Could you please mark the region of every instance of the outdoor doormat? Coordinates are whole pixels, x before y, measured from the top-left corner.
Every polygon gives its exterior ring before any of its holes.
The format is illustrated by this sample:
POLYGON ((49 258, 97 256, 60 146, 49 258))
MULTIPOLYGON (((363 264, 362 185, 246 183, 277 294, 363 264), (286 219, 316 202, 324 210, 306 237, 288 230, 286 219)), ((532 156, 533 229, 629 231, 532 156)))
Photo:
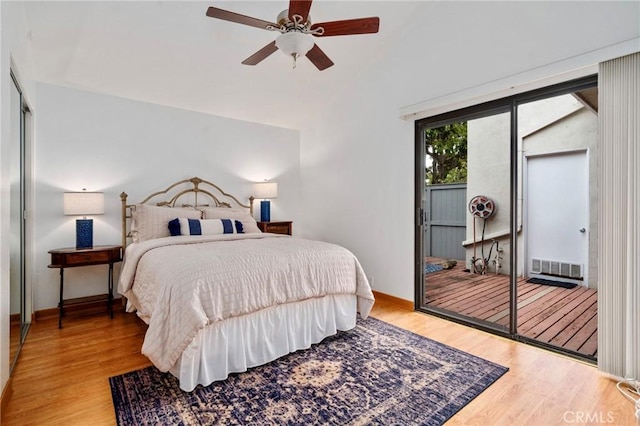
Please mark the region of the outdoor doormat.
POLYGON ((570 289, 574 288, 578 285, 575 283, 569 283, 565 282, 546 279, 538 278, 530 278, 526 281, 529 283, 540 284, 559 287, 570 289))

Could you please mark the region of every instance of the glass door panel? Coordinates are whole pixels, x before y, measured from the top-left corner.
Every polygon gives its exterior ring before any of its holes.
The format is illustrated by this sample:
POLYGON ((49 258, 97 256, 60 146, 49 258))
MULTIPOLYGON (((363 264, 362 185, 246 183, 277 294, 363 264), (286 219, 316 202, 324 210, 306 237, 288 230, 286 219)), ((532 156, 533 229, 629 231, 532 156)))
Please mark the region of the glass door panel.
POLYGON ((518 105, 518 137, 522 173, 519 177, 519 185, 522 196, 522 215, 523 231, 519 239, 518 269, 524 283, 520 295, 518 314, 518 334, 542 344, 595 359, 597 351, 597 231, 598 227, 597 214, 598 207, 597 186, 597 115, 598 105, 597 85, 570 92, 518 105))
POLYGON ((431 127, 427 126, 421 131, 425 154, 425 189, 423 197, 423 247, 424 259, 423 266, 424 282, 421 305, 424 309, 503 331, 508 333, 510 322, 510 307, 511 195, 510 182, 511 152, 510 113, 505 112, 461 120, 431 127))

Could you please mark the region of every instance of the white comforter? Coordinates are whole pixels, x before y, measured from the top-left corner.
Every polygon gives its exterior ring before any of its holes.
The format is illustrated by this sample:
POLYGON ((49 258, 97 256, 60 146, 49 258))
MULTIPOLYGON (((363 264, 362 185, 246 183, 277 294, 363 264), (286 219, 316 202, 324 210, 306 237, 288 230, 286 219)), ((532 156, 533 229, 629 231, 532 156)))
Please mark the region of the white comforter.
POLYGON ((130 245, 127 249, 118 287, 119 292, 129 299, 128 310, 137 309, 140 316, 149 326, 141 351, 162 371, 168 371, 200 330, 210 324, 233 317, 247 314, 276 305, 335 294, 355 294, 358 298, 358 310, 363 317, 367 317, 375 300, 365 274, 355 256, 345 248, 333 244, 270 234, 227 234, 227 235, 167 237, 130 245))

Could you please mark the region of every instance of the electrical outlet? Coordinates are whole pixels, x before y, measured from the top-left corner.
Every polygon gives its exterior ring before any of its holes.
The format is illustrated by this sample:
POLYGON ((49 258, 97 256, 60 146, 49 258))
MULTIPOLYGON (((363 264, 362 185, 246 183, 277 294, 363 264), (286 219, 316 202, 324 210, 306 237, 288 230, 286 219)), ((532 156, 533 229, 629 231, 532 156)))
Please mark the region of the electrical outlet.
POLYGON ((371 288, 373 289, 374 287, 374 277, 372 276, 367 276, 368 281, 371 288))

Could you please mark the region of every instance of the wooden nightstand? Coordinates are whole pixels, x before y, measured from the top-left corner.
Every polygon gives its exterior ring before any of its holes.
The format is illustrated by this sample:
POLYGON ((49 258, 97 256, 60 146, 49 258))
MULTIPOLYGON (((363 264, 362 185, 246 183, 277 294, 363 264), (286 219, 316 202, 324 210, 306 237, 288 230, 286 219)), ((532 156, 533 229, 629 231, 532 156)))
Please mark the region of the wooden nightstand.
POLYGON ((60 268, 59 303, 59 328, 62 328, 62 317, 64 313, 64 303, 69 305, 93 302, 100 300, 107 300, 111 318, 113 318, 113 263, 122 261, 122 246, 118 245, 110 246, 97 246, 87 249, 66 248, 50 250, 51 258, 51 263, 48 268, 60 268), (64 269, 66 268, 107 264, 109 265, 108 284, 108 294, 104 295, 92 296, 65 300, 63 299, 64 283, 64 269))
POLYGON ((262 232, 273 233, 279 234, 292 235, 292 221, 272 221, 268 222, 257 222, 259 228, 262 232))

